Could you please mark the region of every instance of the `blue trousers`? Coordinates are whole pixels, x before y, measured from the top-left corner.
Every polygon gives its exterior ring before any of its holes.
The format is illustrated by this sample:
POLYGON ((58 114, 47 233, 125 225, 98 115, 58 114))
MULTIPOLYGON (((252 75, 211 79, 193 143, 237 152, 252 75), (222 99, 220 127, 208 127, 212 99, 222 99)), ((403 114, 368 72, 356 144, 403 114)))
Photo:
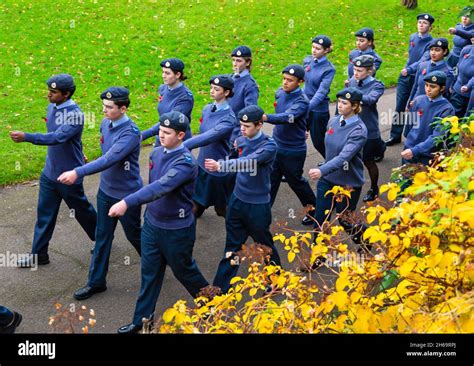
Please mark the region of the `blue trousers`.
POLYGON ((84 193, 83 183, 69 186, 58 182, 51 181, 43 173, 40 178, 37 211, 37 220, 35 225, 32 249, 32 253, 44 258, 48 258, 48 251, 49 243, 52 237, 61 203, 63 199, 69 208, 74 211, 74 215, 76 219, 92 241, 94 241, 97 222, 97 214, 93 206, 87 199, 84 193))
POLYGON ((324 140, 327 127, 330 116, 329 112, 316 112, 310 111, 308 118, 309 129, 313 145, 318 152, 325 158, 325 149, 324 140))
POLYGON ((397 84, 396 103, 395 115, 391 126, 390 137, 397 139, 401 138, 404 127, 406 123, 405 119, 404 114, 411 91, 415 80, 415 76, 413 75, 404 76, 400 74, 398 80, 397 84))
POLYGON ((273 237, 269 230, 272 220, 270 203, 264 204, 254 204, 246 203, 240 200, 232 194, 230 198, 226 216, 226 242, 224 252, 224 256, 220 262, 213 282, 214 286, 220 287, 223 292, 227 292, 230 287, 230 281, 237 273, 239 266, 229 264, 231 258, 226 258, 226 252, 238 252, 249 236, 257 243, 265 245, 272 249, 272 253, 270 259, 277 265, 281 264, 278 252, 273 242, 273 237))
POLYGON ((469 102, 470 97, 465 97, 455 91, 454 91, 452 95, 451 96, 450 102, 454 108, 456 116, 460 118, 464 117, 466 114, 469 102))
POLYGON ((97 206, 98 218, 96 236, 96 242, 90 264, 89 273, 88 285, 92 287, 101 287, 106 285, 106 278, 108 270, 110 254, 115 231, 118 221, 120 221, 124 230, 126 237, 140 255, 141 217, 141 206, 131 207, 126 211, 125 215, 119 218, 108 217, 108 213, 111 207, 120 200, 109 196, 99 189, 97 196, 97 206))
POLYGON ((273 205, 281 183, 282 176, 285 176, 287 182, 298 198, 303 206, 312 205, 314 206, 316 198, 307 180, 302 176, 303 174, 304 163, 306 158, 306 151, 294 151, 280 150, 279 148, 273 165, 273 169, 271 175, 271 205, 273 205))
POLYGON ((0 326, 8 326, 13 320, 14 316, 13 312, 6 307, 1 305, 0 306, 0 326))
POLYGON ((133 324, 141 326, 143 317, 149 319, 153 317, 156 305, 162 286, 166 268, 166 265, 169 265, 175 276, 192 296, 196 297, 202 288, 208 286, 208 283, 201 273, 192 255, 195 239, 195 235, 196 229, 195 222, 190 226, 186 228, 174 230, 162 229, 152 225, 145 217, 141 238, 142 253, 141 260, 141 283, 140 292, 137 301, 133 319, 133 324))

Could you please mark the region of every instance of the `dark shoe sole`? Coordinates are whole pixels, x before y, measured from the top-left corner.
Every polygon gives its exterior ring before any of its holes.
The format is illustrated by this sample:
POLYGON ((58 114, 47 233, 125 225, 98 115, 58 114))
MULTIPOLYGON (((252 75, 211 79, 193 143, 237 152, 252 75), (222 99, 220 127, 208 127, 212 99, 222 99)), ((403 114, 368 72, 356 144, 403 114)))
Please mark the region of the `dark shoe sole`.
POLYGON ((95 295, 96 294, 104 292, 107 290, 107 287, 103 287, 105 288, 102 288, 94 290, 94 292, 89 293, 86 295, 82 295, 78 296, 75 294, 73 294, 74 299, 79 300, 79 301, 87 299, 95 295))

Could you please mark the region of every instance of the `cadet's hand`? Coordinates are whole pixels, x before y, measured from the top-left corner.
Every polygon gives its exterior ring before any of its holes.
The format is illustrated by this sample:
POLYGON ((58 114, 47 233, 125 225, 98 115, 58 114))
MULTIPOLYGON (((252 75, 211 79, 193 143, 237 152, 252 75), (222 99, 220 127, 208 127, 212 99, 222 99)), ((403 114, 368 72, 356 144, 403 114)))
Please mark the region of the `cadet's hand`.
POLYGON ((25 140, 25 133, 21 131, 11 131, 10 134, 11 139, 17 143, 26 141, 25 140))
POLYGON ((62 173, 57 179, 58 181, 63 184, 70 185, 74 184, 78 178, 77 174, 74 169, 73 170, 62 173))
POLYGON ((213 172, 215 172, 219 170, 220 166, 218 162, 212 159, 205 159, 205 167, 208 171, 213 172))
POLYGON ((461 90, 462 93, 467 93, 468 91, 468 87, 466 86, 462 86, 460 90, 461 90))
POLYGON ((344 85, 347 87, 348 86, 350 81, 348 79, 344 81, 344 85))
POLYGON ((309 130, 308 132, 307 130, 305 134, 305 139, 307 140, 309 138, 310 134, 309 130))
POLYGON ((401 70, 401 75, 405 77, 408 75, 408 72, 406 68, 405 68, 401 70))
POLYGON ((452 27, 448 29, 448 32, 453 35, 456 34, 456 29, 452 27))
POLYGON ((309 171, 309 175, 311 179, 315 180, 320 178, 321 177, 321 173, 320 169, 310 169, 309 171))
POLYGON ((263 114, 262 117, 262 121, 264 122, 268 121, 267 115, 265 114, 263 114))
POLYGON ((409 108, 412 108, 414 104, 414 101, 410 101, 409 104, 409 108))
POLYGON ((406 160, 411 160, 413 157, 413 153, 411 149, 407 149, 401 152, 401 156, 406 160))
POLYGON ((126 202, 123 200, 120 201, 112 206, 109 211, 108 215, 111 217, 116 217, 123 216, 127 210, 128 208, 126 202))

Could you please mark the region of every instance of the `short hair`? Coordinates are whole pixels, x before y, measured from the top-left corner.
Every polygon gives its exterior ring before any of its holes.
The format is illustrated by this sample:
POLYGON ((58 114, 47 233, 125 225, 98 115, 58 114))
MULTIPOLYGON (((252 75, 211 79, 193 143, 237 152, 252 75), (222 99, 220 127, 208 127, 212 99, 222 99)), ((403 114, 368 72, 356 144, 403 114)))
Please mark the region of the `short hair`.
POLYGON ((70 94, 67 99, 71 99, 75 92, 76 88, 76 86, 71 87, 73 88, 67 89, 57 89, 62 93, 60 94, 65 95, 68 91, 70 94))
POLYGON ((127 99, 119 100, 113 100, 113 103, 119 108, 123 107, 121 106, 126 106, 124 107, 128 108, 131 102, 129 98, 125 98, 127 99))

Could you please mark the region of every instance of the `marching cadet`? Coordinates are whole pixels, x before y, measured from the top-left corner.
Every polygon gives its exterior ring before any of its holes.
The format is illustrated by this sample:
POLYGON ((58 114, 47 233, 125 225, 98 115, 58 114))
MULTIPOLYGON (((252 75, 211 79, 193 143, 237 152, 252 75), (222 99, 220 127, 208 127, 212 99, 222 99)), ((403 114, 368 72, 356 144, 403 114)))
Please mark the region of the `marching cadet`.
MULTIPOLYGON (((447 38, 435 38, 429 46, 430 52, 430 61, 425 61, 420 63, 417 70, 413 87, 409 99, 407 108, 410 108, 413 101, 416 97, 425 94, 425 89, 424 77, 428 74, 434 71, 442 71, 447 75, 446 86, 444 90, 444 96, 449 99, 449 90, 453 83, 454 78, 453 71, 446 62, 445 58, 449 53, 449 44, 447 38)), ((412 127, 410 123, 405 125, 404 136, 406 137, 412 127)))
POLYGON ((314 211, 315 196, 308 182, 302 175, 307 150, 306 141, 307 118, 309 103, 308 99, 303 92, 300 86, 304 82, 305 70, 301 65, 294 64, 286 67, 282 70, 283 77, 282 86, 276 91, 275 114, 264 114, 261 120, 275 125, 273 132, 273 136, 278 148, 271 176, 271 206, 274 202, 283 176, 300 201, 307 213, 304 217, 302 223, 304 225, 311 225, 313 221, 311 217, 314 211))
POLYGON ((335 69, 332 63, 328 61, 326 56, 333 51, 331 39, 324 35, 319 35, 312 39, 312 55, 305 58, 303 62, 305 70, 305 79, 304 92, 309 100, 309 106, 308 125, 313 145, 323 158, 325 157, 324 137, 330 116, 329 111, 329 99, 330 87, 335 75, 335 69))
POLYGON ((184 142, 184 146, 190 150, 200 147, 199 154, 197 160, 199 167, 199 171, 193 197, 194 204, 193 212, 198 219, 208 207, 213 206, 218 216, 225 217, 228 200, 231 192, 231 178, 220 172, 208 172, 205 170, 204 163, 205 158, 212 158, 218 160, 224 158, 229 155, 230 149, 230 139, 236 123, 236 117, 227 100, 233 96, 233 92, 234 82, 232 77, 228 75, 218 75, 212 77, 209 81, 211 86, 210 94, 214 102, 205 106, 202 113, 202 121, 200 125, 200 134, 184 142))
MULTIPOLYGON (((234 81, 233 96, 228 102, 236 116, 240 110, 249 105, 257 105, 259 96, 259 87, 251 74, 252 58, 252 53, 249 47, 243 45, 235 48, 231 53, 232 61, 233 73, 232 77, 234 81)), ((235 127, 230 140, 231 145, 232 147, 236 138, 240 133, 240 126, 236 119, 236 127, 235 127)))
POLYGON ((137 333, 143 328, 143 318, 152 319, 163 282, 166 266, 170 266, 175 276, 193 297, 197 297, 200 290, 208 285, 192 256, 196 233, 195 217, 192 212, 193 203, 192 199, 193 189, 198 170, 196 162, 189 150, 182 143, 189 124, 187 117, 179 112, 174 111, 160 115, 160 130, 159 134, 161 146, 153 148, 150 158, 149 184, 138 191, 127 196, 110 208, 109 215, 113 217, 122 217, 128 211, 148 202, 141 240, 141 286, 132 322, 119 328, 117 333, 137 333))
POLYGON ((470 44, 462 49, 457 66, 456 80, 453 87, 453 92, 450 99, 450 102, 454 107, 456 115, 460 118, 467 114, 469 101, 471 92, 474 86, 474 45, 470 44))
MULTIPOLYGON (((191 122, 191 116, 194 104, 194 98, 192 93, 186 86, 183 81, 188 78, 183 74, 185 66, 183 61, 178 58, 169 58, 164 60, 159 64, 162 68, 162 74, 163 84, 158 87, 159 101, 157 106, 158 116, 173 110, 183 113, 191 122)), ((145 140, 153 136, 157 136, 155 144, 159 145, 159 123, 149 129, 141 132, 142 140, 145 140)), ((185 139, 192 138, 192 133, 189 125, 186 134, 185 139)))
POLYGON ((22 320, 22 315, 17 312, 10 309, 4 306, 0 305, 0 334, 13 334, 18 326, 19 326, 22 320))
POLYGON ((246 107, 239 112, 238 117, 241 126, 242 136, 237 139, 236 143, 240 156, 236 159, 228 159, 224 160, 206 159, 205 164, 206 169, 212 172, 218 171, 223 172, 237 172, 235 188, 229 201, 226 219, 226 243, 223 257, 219 264, 213 285, 221 288, 224 293, 228 291, 231 279, 237 274, 238 265, 231 265, 232 256, 227 256, 228 252, 237 253, 250 235, 255 242, 268 246, 272 249, 270 259, 276 265, 280 265, 280 259, 276 248, 273 242, 273 237, 269 229, 272 221, 271 213, 270 194, 271 185, 270 178, 273 164, 277 151, 277 147, 273 139, 267 136, 261 131, 263 124, 262 118, 264 111, 256 105, 246 107))
POLYGON ((375 51, 374 35, 374 31, 370 28, 362 28, 355 33, 356 39, 356 49, 354 49, 349 53, 348 76, 348 80, 345 81, 346 86, 348 84, 349 80, 354 75, 353 70, 354 66, 353 62, 355 58, 364 55, 373 55, 374 59, 375 70, 373 74, 375 76, 376 71, 380 68, 382 61, 380 57, 375 51))
POLYGON ((398 78, 397 84, 396 107, 394 116, 391 127, 390 138, 385 141, 387 147, 400 143, 403 130, 405 124, 404 115, 409 97, 414 84, 416 71, 419 64, 426 53, 429 58, 429 46, 433 38, 430 33, 432 29, 432 25, 435 21, 434 17, 427 13, 422 13, 417 16, 417 28, 418 32, 411 34, 409 38, 408 59, 398 78))
POLYGON ((421 163, 427 166, 433 153, 436 149, 434 138, 440 135, 441 131, 437 128, 433 127, 432 124, 436 119, 454 115, 454 109, 450 103, 443 97, 443 93, 446 86, 447 76, 443 71, 434 71, 424 76, 423 79, 425 83, 425 95, 416 97, 410 111, 417 117, 417 122, 410 131, 406 139, 404 149, 401 153, 402 159, 402 164, 409 163, 421 163))
POLYGON ((378 196, 379 190, 378 186, 379 172, 375 159, 378 157, 382 159, 386 148, 384 142, 381 138, 379 123, 379 116, 377 108, 377 102, 385 91, 383 83, 372 76, 374 70, 375 60, 372 55, 363 55, 354 59, 354 77, 349 80, 349 87, 356 87, 362 94, 362 110, 360 113, 360 117, 367 127, 367 140, 363 150, 363 161, 369 173, 371 183, 371 187, 363 199, 364 202, 373 201, 378 196))
POLYGON ((31 255, 22 258, 17 262, 18 267, 30 267, 35 264, 44 265, 49 263, 48 247, 53 234, 60 205, 63 199, 74 213, 75 217, 90 239, 94 242, 97 222, 97 214, 94 208, 85 196, 82 179, 78 179, 74 185, 68 186, 57 182, 57 178, 64 170, 79 167, 84 164, 84 157, 82 149, 82 135, 84 124, 84 116, 82 111, 76 103, 71 99, 76 89, 72 76, 65 74, 57 74, 47 80, 49 105, 45 117, 47 133, 26 133, 19 131, 10 132, 11 139, 15 142, 27 142, 37 145, 48 145, 46 161, 39 183, 39 193, 37 209, 37 220, 35 226, 31 255))
POLYGON ((447 59, 448 65, 452 68, 456 67, 459 60, 462 49, 466 46, 471 44, 471 40, 474 36, 474 25, 471 20, 471 14, 473 10, 472 6, 465 6, 459 15, 461 18, 461 22, 457 24, 454 28, 449 28, 449 33, 454 35, 453 42, 453 48, 447 59))
POLYGON ((75 300, 84 300, 95 294, 106 290, 106 278, 114 234, 118 221, 122 224, 126 237, 140 256, 141 214, 140 206, 132 208, 120 219, 108 217, 109 208, 126 196, 139 190, 143 185, 139 170, 140 132, 134 122, 125 114, 130 104, 129 90, 123 87, 114 86, 107 89, 101 94, 104 116, 100 129, 101 136, 100 141, 102 156, 96 160, 78 168, 61 174, 57 180, 64 184, 73 184, 77 179, 81 179, 86 176, 101 172, 99 189, 97 195, 98 221, 97 225, 96 242, 91 260, 87 285, 74 293, 75 300))

